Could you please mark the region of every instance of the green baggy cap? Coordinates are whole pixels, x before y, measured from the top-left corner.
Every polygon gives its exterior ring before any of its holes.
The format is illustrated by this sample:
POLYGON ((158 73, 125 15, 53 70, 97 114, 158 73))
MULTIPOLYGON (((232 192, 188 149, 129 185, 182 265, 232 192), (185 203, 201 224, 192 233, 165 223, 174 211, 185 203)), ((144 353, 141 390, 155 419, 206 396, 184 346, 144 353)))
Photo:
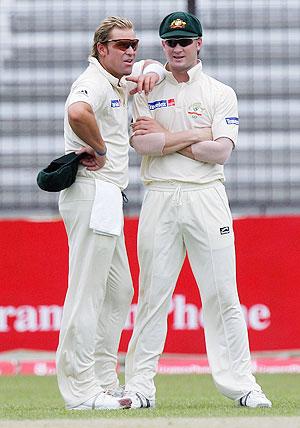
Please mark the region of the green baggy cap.
POLYGON ((166 16, 161 23, 159 30, 159 34, 162 39, 180 38, 202 37, 202 27, 200 22, 198 18, 191 14, 186 12, 178 11, 179 12, 174 12, 166 16))
POLYGON ((39 187, 43 190, 50 192, 57 192, 69 187, 73 184, 76 178, 79 163, 80 159, 87 155, 84 153, 78 155, 74 152, 72 152, 53 160, 48 166, 40 171, 37 176, 37 183, 39 187))

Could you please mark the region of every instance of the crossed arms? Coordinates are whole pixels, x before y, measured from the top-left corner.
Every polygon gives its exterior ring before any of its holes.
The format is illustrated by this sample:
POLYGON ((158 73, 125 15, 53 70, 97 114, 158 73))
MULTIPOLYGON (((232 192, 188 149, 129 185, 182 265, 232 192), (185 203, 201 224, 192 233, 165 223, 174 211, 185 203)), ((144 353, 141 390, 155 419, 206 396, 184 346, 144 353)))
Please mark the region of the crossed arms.
POLYGON ((234 146, 233 141, 226 137, 221 137, 214 140, 212 135, 211 128, 198 128, 176 132, 172 132, 166 129, 155 120, 146 116, 141 116, 131 125, 133 133, 130 141, 133 148, 141 155, 162 156, 177 152, 182 155, 194 160, 214 164, 224 164, 229 158, 234 146))

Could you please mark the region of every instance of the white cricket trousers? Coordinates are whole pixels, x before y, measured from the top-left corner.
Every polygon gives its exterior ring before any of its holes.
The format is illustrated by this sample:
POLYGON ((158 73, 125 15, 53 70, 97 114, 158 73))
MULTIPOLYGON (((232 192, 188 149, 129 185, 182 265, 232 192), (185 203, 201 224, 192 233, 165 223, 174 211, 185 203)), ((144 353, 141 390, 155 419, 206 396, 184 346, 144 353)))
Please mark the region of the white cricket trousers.
POLYGON ((231 399, 237 399, 254 389, 260 389, 252 375, 247 330, 239 300, 236 283, 234 237, 232 220, 224 185, 218 180, 208 184, 199 185, 187 184, 157 183, 147 186, 139 221, 138 238, 138 255, 140 268, 139 297, 136 320, 126 359, 125 375, 126 389, 141 392, 150 399, 155 398, 155 387, 153 379, 155 375, 159 357, 163 350, 167 331, 167 318, 173 292, 187 252, 192 270, 199 288, 202 303, 207 354, 215 385, 221 393, 231 399))
POLYGON ((119 237, 112 237, 95 234, 89 227, 90 216, 95 192, 94 180, 85 178, 77 178, 74 184, 60 193, 59 208, 67 231, 69 247, 69 283, 64 305, 63 314, 56 360, 57 366, 57 375, 59 388, 68 408, 78 405, 93 397, 105 388, 113 388, 119 385, 116 372, 117 354, 121 333, 126 321, 133 295, 133 288, 123 234, 119 237))

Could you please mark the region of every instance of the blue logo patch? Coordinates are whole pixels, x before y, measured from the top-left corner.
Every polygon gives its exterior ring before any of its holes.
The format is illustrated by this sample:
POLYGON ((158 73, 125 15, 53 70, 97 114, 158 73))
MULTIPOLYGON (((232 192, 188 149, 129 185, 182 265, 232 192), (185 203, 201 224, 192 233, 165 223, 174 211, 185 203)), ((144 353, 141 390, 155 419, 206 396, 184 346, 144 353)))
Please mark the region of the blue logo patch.
POLYGON ((150 111, 151 110, 155 110, 159 108, 167 107, 168 105, 167 100, 157 100, 159 101, 150 102, 148 103, 150 111))
POLYGON ((117 100, 111 100, 111 107, 113 108, 120 107, 121 105, 121 100, 119 99, 117 100))
POLYGON ((225 118, 226 123, 229 125, 239 125, 239 118, 237 117, 227 117, 229 118, 225 118))

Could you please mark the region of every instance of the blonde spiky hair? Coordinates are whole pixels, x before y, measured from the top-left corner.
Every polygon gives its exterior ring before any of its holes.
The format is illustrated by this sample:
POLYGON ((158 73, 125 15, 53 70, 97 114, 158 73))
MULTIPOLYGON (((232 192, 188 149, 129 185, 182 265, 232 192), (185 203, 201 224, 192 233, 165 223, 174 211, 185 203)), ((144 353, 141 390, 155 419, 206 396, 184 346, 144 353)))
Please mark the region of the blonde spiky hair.
POLYGON ((97 43, 103 43, 109 39, 109 35, 111 30, 115 28, 126 29, 134 29, 133 23, 129 19, 121 17, 115 16, 110 16, 105 19, 101 22, 99 26, 96 30, 94 34, 93 45, 91 52, 91 56, 98 58, 97 43))

